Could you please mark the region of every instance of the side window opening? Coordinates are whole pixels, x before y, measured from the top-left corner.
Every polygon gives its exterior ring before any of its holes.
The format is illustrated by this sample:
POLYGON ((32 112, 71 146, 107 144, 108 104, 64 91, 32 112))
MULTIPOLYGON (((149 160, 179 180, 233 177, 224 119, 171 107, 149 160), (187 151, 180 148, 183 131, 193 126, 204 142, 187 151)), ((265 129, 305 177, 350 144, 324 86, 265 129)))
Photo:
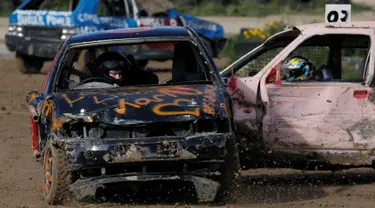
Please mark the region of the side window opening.
POLYGON ((363 74, 367 57, 368 49, 364 48, 342 48, 341 50, 342 58, 341 62, 342 68, 342 79, 351 79, 358 80, 363 79, 363 74))
POLYGON ((98 16, 126 16, 126 12, 124 0, 100 0, 99 3, 97 11, 98 16))
POLYGON ((255 76, 260 71, 269 63, 286 47, 291 43, 300 35, 300 31, 296 29, 289 29, 269 38, 260 46, 259 46, 248 54, 243 56, 229 67, 227 67, 224 71, 220 72, 222 77, 230 77, 232 74, 232 69, 236 77, 248 77, 255 76))
POLYGON ((322 66, 327 64, 329 59, 329 54, 330 50, 328 46, 304 46, 298 48, 290 54, 287 58, 288 59, 295 56, 300 56, 307 57, 313 64, 314 62, 315 67, 318 68, 322 66))
POLYGON ((124 0, 114 0, 112 1, 113 11, 113 15, 116 16, 126 16, 126 13, 125 4, 124 0))
MULTIPOLYGON (((284 60, 284 64, 291 58, 297 56, 301 56, 309 60, 315 68, 314 76, 307 80, 298 80, 298 82, 315 81, 336 81, 363 82, 365 73, 366 73, 365 66, 369 51, 370 45, 370 37, 363 35, 349 35, 335 34, 333 35, 328 35, 314 36, 305 41, 299 46, 284 60), (326 74, 323 75, 322 71, 328 71, 331 77, 328 79, 323 78, 326 74)), ((287 73, 285 70, 281 73, 287 73)))
POLYGON ((137 6, 141 12, 140 15, 143 17, 150 17, 148 16, 157 17, 168 17, 167 13, 165 12, 169 9, 174 8, 174 7, 173 3, 168 0, 137 0, 136 2, 137 6))
POLYGON ((98 5, 97 14, 99 16, 110 16, 111 13, 109 9, 108 5, 105 4, 105 1, 101 0, 100 0, 98 5))
POLYGON ((129 11, 128 17, 135 17, 136 14, 134 14, 134 10, 133 3, 131 0, 127 0, 127 3, 129 11))
POLYGON ((283 47, 278 47, 276 48, 272 48, 262 53, 253 59, 244 66, 239 69, 235 74, 238 77, 246 77, 253 76, 259 72, 261 70, 278 54, 285 48, 283 47))

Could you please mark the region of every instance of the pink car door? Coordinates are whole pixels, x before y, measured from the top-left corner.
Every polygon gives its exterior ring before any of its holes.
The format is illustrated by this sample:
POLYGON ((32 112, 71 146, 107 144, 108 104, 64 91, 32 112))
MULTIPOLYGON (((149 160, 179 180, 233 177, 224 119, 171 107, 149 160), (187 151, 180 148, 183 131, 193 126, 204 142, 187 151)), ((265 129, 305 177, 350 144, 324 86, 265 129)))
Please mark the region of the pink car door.
MULTIPOLYGON (((261 79, 263 75, 266 71, 265 68, 272 60, 277 55, 283 50, 285 46, 279 46, 268 48, 266 43, 259 46, 233 63, 221 72, 221 76, 227 78, 227 89, 232 101, 232 109, 233 119, 236 126, 236 130, 239 137, 240 147, 240 151, 248 152, 252 152, 254 147, 262 144, 262 119, 264 115, 264 110, 260 96, 259 88, 261 79)), ((298 37, 299 32, 290 30, 281 33, 273 38, 268 39, 267 42, 275 42, 284 39, 288 44, 298 37)))
POLYGON ((263 116, 263 138, 266 145, 272 149, 276 149, 284 151, 307 151, 314 150, 314 152, 325 151, 343 151, 359 149, 373 149, 375 145, 375 132, 374 128, 375 120, 375 109, 373 98, 372 77, 374 73, 374 59, 370 54, 374 54, 372 42, 373 35, 339 34, 325 34, 327 35, 312 36, 291 47, 290 53, 284 53, 260 79, 260 98, 265 107, 265 112, 263 116), (280 62, 296 55, 303 56, 309 59, 317 69, 325 68, 332 72, 332 79, 325 80, 319 79, 291 82, 280 80, 280 62))

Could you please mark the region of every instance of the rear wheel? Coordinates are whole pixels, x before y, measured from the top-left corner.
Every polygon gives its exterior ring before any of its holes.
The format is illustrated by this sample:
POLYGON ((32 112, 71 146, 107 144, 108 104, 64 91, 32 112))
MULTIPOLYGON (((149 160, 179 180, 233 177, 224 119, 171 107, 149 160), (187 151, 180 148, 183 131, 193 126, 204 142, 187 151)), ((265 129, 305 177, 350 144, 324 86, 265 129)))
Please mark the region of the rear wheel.
POLYGON ((22 73, 28 74, 31 73, 40 73, 44 63, 44 60, 34 56, 24 55, 17 52, 16 55, 17 66, 18 70, 22 73))
POLYGON ((69 197, 69 185, 72 184, 73 180, 72 174, 69 170, 68 158, 64 150, 60 148, 53 146, 51 142, 47 142, 44 152, 43 171, 43 187, 44 197, 48 204, 52 205, 63 204, 69 197))

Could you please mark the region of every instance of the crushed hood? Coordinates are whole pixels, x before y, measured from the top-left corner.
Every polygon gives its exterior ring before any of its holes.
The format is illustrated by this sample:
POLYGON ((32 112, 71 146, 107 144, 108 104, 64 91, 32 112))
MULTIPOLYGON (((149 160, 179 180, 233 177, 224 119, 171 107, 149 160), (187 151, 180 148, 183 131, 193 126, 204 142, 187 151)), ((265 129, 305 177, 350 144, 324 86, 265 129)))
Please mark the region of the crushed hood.
POLYGON ((97 122, 101 122, 115 124, 129 124, 174 121, 186 120, 207 119, 216 117, 223 101, 220 91, 215 85, 199 84, 193 85, 168 86, 144 87, 131 87, 103 89, 78 90, 54 94, 57 108, 57 117, 64 114, 79 115, 82 113, 86 115, 92 115, 97 122))

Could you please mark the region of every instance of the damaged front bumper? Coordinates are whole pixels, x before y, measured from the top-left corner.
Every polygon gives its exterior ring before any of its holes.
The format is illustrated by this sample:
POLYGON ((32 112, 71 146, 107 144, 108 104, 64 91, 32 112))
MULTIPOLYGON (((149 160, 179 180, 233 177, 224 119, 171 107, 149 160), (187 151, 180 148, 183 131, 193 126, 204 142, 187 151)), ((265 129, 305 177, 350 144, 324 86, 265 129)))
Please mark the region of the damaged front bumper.
POLYGON ((121 174, 123 175, 111 176, 102 176, 94 178, 84 180, 80 180, 70 186, 70 191, 73 192, 77 199, 79 200, 95 196, 96 190, 100 187, 104 188, 104 184, 123 182, 136 182, 143 181, 141 182, 163 181, 181 181, 188 182, 192 183, 196 191, 197 197, 198 202, 213 202, 220 187, 220 185, 218 182, 205 178, 194 176, 163 175, 144 175, 128 176, 128 174, 121 174))
POLYGON ((83 192, 87 193, 87 189, 95 189, 105 184, 132 181, 164 181, 175 180, 192 182, 196 188, 199 202, 204 202, 213 200, 220 185, 209 178, 220 176, 219 169, 227 154, 227 140, 234 139, 231 133, 203 133, 185 137, 173 137, 169 136, 165 137, 138 138, 116 139, 98 139, 88 138, 66 139, 62 141, 69 160, 70 168, 72 172, 80 173, 81 177, 78 181, 71 185, 71 190, 81 196, 83 192))
POLYGON ((48 60, 52 60, 55 56, 58 51, 59 43, 60 45, 61 41, 62 40, 56 39, 28 38, 9 35, 7 33, 5 36, 5 43, 8 50, 12 52, 14 51, 25 55, 34 56, 48 60))
POLYGON ((228 139, 232 139, 230 133, 204 133, 186 137, 176 137, 172 136, 140 138, 114 139, 104 139, 82 138, 62 140, 63 141, 70 165, 72 171, 78 171, 83 169, 114 164, 136 162, 163 161, 170 160, 205 160, 222 159, 227 153, 226 143, 228 139))

